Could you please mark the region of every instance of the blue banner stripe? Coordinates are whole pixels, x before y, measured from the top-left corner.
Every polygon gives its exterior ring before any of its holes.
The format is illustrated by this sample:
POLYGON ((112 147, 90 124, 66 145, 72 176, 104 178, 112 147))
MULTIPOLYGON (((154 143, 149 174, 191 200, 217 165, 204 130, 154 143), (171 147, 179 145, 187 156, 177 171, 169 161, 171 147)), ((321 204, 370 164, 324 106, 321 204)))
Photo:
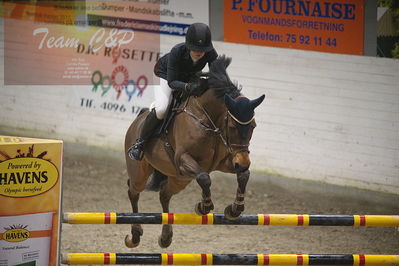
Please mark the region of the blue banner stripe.
POLYGON ((131 29, 135 31, 141 31, 143 32, 158 33, 181 36, 185 36, 187 30, 190 25, 188 24, 173 23, 156 21, 152 21, 133 19, 104 16, 88 14, 88 26, 94 26, 110 28, 131 29))

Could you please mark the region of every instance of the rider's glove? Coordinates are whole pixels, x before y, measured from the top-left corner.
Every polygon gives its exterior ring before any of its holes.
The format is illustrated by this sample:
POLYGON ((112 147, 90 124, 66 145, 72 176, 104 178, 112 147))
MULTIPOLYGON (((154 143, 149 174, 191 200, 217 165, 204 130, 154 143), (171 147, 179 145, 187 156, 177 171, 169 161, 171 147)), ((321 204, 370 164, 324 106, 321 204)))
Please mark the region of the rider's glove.
POLYGON ((200 88, 200 83, 198 82, 195 82, 191 83, 186 83, 185 86, 185 92, 189 95, 196 95, 197 97, 198 92, 199 94, 200 88))
POLYGON ((200 96, 205 91, 206 87, 206 81, 205 79, 201 79, 197 82, 190 83, 186 83, 185 88, 185 92, 189 95, 200 96))

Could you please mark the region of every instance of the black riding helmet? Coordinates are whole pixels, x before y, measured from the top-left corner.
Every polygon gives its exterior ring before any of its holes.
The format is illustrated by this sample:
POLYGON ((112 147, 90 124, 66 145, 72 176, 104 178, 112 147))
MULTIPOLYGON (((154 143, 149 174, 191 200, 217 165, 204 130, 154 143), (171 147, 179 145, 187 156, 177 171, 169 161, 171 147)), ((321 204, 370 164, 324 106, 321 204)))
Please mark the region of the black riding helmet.
POLYGON ((192 51, 203 52, 207 52, 213 49, 213 47, 211 39, 211 32, 209 28, 206 24, 202 23, 194 23, 188 28, 185 41, 185 44, 188 49, 192 51))

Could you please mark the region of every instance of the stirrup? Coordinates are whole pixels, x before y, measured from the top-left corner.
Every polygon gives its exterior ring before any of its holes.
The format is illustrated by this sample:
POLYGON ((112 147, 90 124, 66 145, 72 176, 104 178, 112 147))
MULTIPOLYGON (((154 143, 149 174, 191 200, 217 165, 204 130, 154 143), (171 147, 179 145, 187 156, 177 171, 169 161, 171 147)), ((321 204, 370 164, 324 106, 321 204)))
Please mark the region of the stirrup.
POLYGON ((140 139, 137 139, 135 144, 131 147, 129 148, 127 152, 130 159, 139 161, 143 159, 144 153, 144 145, 145 141, 144 140, 139 138, 140 139))

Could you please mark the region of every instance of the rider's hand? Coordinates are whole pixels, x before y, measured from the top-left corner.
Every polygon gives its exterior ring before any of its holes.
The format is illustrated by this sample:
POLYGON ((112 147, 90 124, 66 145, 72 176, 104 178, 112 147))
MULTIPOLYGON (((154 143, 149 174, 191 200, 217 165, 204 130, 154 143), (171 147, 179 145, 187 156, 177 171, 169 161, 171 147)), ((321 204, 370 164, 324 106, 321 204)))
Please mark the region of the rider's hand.
POLYGON ((192 83, 186 83, 185 88, 185 90, 188 95, 192 95, 199 96, 202 91, 201 88, 201 84, 198 82, 194 82, 192 83))
POLYGON ((200 78, 197 82, 189 83, 186 84, 185 88, 185 92, 189 95, 200 96, 207 90, 208 86, 208 79, 204 78, 200 78))

